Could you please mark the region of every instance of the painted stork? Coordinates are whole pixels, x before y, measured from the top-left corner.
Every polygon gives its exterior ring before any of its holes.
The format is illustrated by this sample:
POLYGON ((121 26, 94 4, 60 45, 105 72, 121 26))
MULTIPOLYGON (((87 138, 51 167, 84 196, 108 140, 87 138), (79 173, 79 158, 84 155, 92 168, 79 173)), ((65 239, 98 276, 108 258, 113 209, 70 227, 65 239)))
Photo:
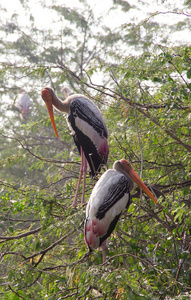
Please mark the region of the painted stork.
POLYGON ((91 251, 101 246, 103 255, 103 264, 106 260, 106 254, 107 248, 106 241, 113 231, 119 219, 122 212, 129 207, 130 203, 130 192, 133 188, 135 183, 156 203, 155 197, 142 181, 131 166, 129 162, 124 159, 115 162, 112 169, 107 170, 100 178, 95 185, 86 208, 86 217, 84 227, 84 238, 87 245, 90 251, 91 251))
POLYGON ((59 99, 51 88, 46 87, 46 88, 42 90, 41 95, 42 99, 45 101, 56 136, 59 137, 56 128, 53 112, 53 106, 61 112, 64 112, 68 114, 68 125, 72 135, 75 143, 81 156, 81 165, 79 178, 75 195, 73 203, 74 207, 76 205, 78 192, 81 180, 83 175, 82 203, 84 202, 85 188, 85 184, 87 167, 89 167, 89 172, 91 177, 93 177, 100 171, 101 165, 106 164, 108 159, 109 149, 107 140, 108 136, 108 132, 100 111, 95 105, 92 101, 85 96, 80 94, 72 94, 69 88, 65 88, 62 90, 67 98, 63 102, 59 99))
POLYGON ((26 89, 20 89, 18 99, 16 103, 16 107, 18 108, 20 112, 20 116, 22 120, 26 120, 27 117, 29 112, 29 108, 31 103, 30 98, 26 91, 24 90, 26 89))

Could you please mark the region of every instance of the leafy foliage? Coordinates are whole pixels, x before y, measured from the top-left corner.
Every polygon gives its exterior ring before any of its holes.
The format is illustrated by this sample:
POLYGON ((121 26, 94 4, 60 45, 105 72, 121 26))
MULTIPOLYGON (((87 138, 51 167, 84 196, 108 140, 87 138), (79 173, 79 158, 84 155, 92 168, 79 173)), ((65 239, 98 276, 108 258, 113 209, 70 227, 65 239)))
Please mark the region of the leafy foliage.
MULTIPOLYGON (((191 295, 191 212, 190 176, 191 154, 191 113, 190 109, 191 91, 191 45, 167 46, 162 38, 161 43, 153 43, 155 33, 161 34, 161 29, 153 14, 143 22, 124 24, 114 30, 105 25, 102 18, 96 18, 89 3, 82 1, 81 10, 53 3, 48 9, 61 17, 60 30, 50 34, 50 30, 43 30, 36 28, 33 16, 30 16, 30 26, 22 27, 15 13, 4 25, 2 20, 0 29, 4 37, 1 43, 0 95, 1 99, 0 154, 0 241, 1 245, 0 286, 1 299, 167 299, 189 299, 191 295), (77 209, 71 206, 76 187, 80 163, 80 159, 69 132, 66 119, 55 111, 56 124, 60 137, 59 141, 55 136, 46 110, 40 98, 40 90, 47 85, 52 86, 60 97, 63 83, 67 83, 77 92, 84 93, 92 99, 101 110, 109 131, 109 139, 110 153, 108 167, 112 167, 114 161, 123 157, 130 161, 136 170, 159 199, 156 206, 136 188, 132 194, 132 202, 128 211, 124 212, 108 243, 107 263, 103 266, 101 251, 89 253, 84 241, 83 228, 85 213, 85 206, 78 204, 77 209), (27 87, 32 103, 29 116, 26 121, 20 120, 15 105, 19 88, 23 85, 27 87), (135 50, 131 54, 125 53, 128 46, 135 50), (95 84, 97 77, 101 78, 102 84, 95 84)), ((122 11, 127 14, 132 12, 132 7, 124 1, 112 1, 115 5, 110 11, 122 11)), ((96 181, 87 177, 86 202, 96 181)), ((189 26, 188 15, 183 14, 186 19, 180 27, 189 26)))

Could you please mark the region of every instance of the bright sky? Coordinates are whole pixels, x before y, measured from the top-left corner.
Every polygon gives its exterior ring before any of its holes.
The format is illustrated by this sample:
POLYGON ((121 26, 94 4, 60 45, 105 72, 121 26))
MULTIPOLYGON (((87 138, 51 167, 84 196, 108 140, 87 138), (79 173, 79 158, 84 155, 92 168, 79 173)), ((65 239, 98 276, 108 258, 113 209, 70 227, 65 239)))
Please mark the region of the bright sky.
MULTIPOLYGON (((128 0, 128 3, 133 7, 138 7, 138 9, 132 9, 128 12, 124 12, 120 9, 116 10, 110 10, 109 14, 106 14, 107 10, 113 7, 113 0, 87 0, 88 4, 93 8, 94 15, 97 17, 103 16, 103 24, 113 29, 117 28, 122 24, 127 24, 133 22, 137 24, 149 17, 149 14, 159 12, 164 12, 167 14, 160 14, 151 18, 151 21, 156 22, 160 22, 161 25, 165 24, 172 25, 189 18, 181 14, 179 15, 171 13, 173 12, 183 12, 191 15, 191 11, 186 11, 181 0, 162 0, 156 1, 146 0, 142 1, 138 0, 128 0)), ((78 0, 46 0, 42 1, 36 0, 22 1, 27 9, 27 14, 19 0, 1 0, 0 7, 6 9, 6 12, 0 9, 0 23, 6 24, 6 19, 9 19, 16 12, 19 16, 19 24, 22 24, 22 28, 29 25, 29 21, 30 13, 34 18, 36 27, 40 29, 46 29, 50 28, 56 32, 60 31, 61 27, 65 25, 64 20, 62 20, 62 25, 60 21, 60 17, 55 11, 45 8, 44 5, 51 6, 51 4, 68 6, 71 8, 78 8, 79 14, 83 4, 78 0)), ((191 42, 191 37, 189 29, 185 29, 183 33, 178 31, 171 33, 169 40, 169 46, 174 45, 191 42)), ((161 36, 166 36, 166 30, 161 28, 161 35, 156 35, 155 40, 156 44, 160 43, 161 36)), ((3 39, 3 33, 0 32, 0 38, 3 39)), ((10 39, 15 38, 12 36, 7 37, 10 39)), ((27 27, 24 30, 27 35, 27 27)), ((132 50, 129 46, 129 51, 132 52, 132 50)))
MULTIPOLYGON (((112 11, 106 16, 104 18, 105 23, 111 26, 116 27, 124 23, 128 23, 132 21, 139 21, 143 20, 148 17, 148 13, 175 11, 182 12, 184 7, 184 13, 191 14, 190 10, 185 11, 185 7, 183 5, 181 0, 169 0, 167 1, 163 0, 155 1, 146 0, 142 2, 138 0, 128 0, 128 3, 131 5, 139 8, 139 10, 133 9, 126 13, 121 11, 112 11)), ((35 22, 37 25, 37 27, 46 28, 50 25, 56 27, 56 23, 60 21, 60 20, 57 14, 45 8, 40 4, 38 0, 30 0, 25 7, 28 7, 28 11, 35 18, 35 22)), ((25 17, 26 12, 25 11, 19 0, 1 0, 0 7, 7 9, 7 13, 0 11, 0 19, 3 20, 8 17, 8 18, 14 13, 18 13, 20 22, 24 25, 28 23, 28 17, 25 17)), ((88 4, 92 7, 96 16, 101 16, 105 15, 106 11, 113 6, 113 0, 88 0, 88 4)), ((185 16, 181 15, 167 13, 169 14, 165 14, 156 16, 151 20, 163 23, 167 23, 171 25, 185 19, 185 16)), ((46 5, 51 5, 52 1, 56 5, 63 5, 68 6, 72 8, 76 8, 80 9, 82 5, 78 0, 56 0, 54 1, 50 0, 41 1, 46 5)))
MULTIPOLYGON (((165 24, 172 25, 177 23, 186 19, 191 21, 191 12, 183 7, 182 0, 161 0, 157 1, 153 0, 128 0, 128 3, 133 7, 138 7, 138 9, 134 8, 127 12, 123 12, 120 8, 112 11, 113 4, 113 0, 86 0, 93 10, 94 14, 97 18, 103 16, 103 24, 113 29, 114 29, 123 24, 128 24, 132 22, 136 24, 148 18, 151 13, 160 12, 164 12, 164 14, 158 14, 150 19, 152 22, 160 22, 160 24, 165 24), (172 12, 184 12, 190 16, 185 16, 182 14, 176 15, 172 12), (110 9, 109 15, 105 13, 110 9)), ((13 14, 17 13, 19 17, 18 20, 19 24, 22 25, 22 29, 27 35, 27 27, 30 24, 29 19, 31 14, 34 18, 36 27, 39 29, 48 29, 55 30, 60 32, 61 28, 60 16, 54 11, 44 7, 44 5, 49 6, 53 4, 57 5, 61 5, 72 8, 78 8, 78 14, 82 9, 83 4, 78 0, 37 0, 21 1, 25 7, 23 7, 19 0, 0 0, 0 25, 5 25, 7 20, 10 20, 13 14)), ((189 43, 191 42, 191 35, 187 28, 182 32, 176 32, 170 35, 169 44, 170 46, 170 41, 174 46, 175 42, 179 43, 189 43)), ((160 44, 160 38, 156 34, 155 42, 160 44)), ((4 33, 0 30, 0 37, 2 40, 5 36, 4 33)), ((7 35, 6 38, 15 38, 14 35, 7 35)), ((130 46, 128 51, 131 51, 130 46)), ((63 21, 63 27, 64 25, 64 19, 63 21)))
MULTIPOLYGON (((94 14, 97 18, 101 16, 103 17, 102 25, 105 25, 113 29, 118 27, 123 24, 128 24, 132 22, 136 25, 148 18, 152 14, 158 12, 162 12, 165 14, 157 14, 153 17, 149 19, 154 22, 160 22, 161 25, 165 24, 172 25, 185 20, 191 20, 191 15, 191 11, 186 10, 182 3, 182 0, 157 0, 159 1, 151 0, 128 0, 128 2, 133 8, 126 12, 123 11, 119 8, 115 10, 111 9, 114 5, 112 0, 87 0, 88 3, 93 10, 94 14), (190 16, 189 18, 180 13, 184 12, 190 16), (181 14, 175 14, 172 12, 178 12, 181 14), (110 13, 106 14, 110 10, 110 13)), ((56 12, 44 7, 46 6, 57 5, 61 5, 72 8, 78 9, 78 13, 84 9, 84 6, 81 1, 77 0, 31 0, 27 1, 11 0, 0 0, 0 24, 5 25, 7 20, 11 18, 14 13, 18 14, 18 21, 24 32, 28 34, 27 28, 30 24, 29 19, 31 14, 35 19, 34 23, 38 29, 50 29, 60 33, 61 27, 65 25, 65 20, 62 20, 62 26, 60 17, 56 12)), ((191 36, 189 31, 186 29, 182 32, 179 31, 171 33, 168 42, 169 46, 184 43, 191 43, 191 36)), ((165 29, 162 27, 155 39, 155 43, 160 43, 160 35, 166 34, 165 29)), ((16 36, 10 34, 6 35, 6 39, 16 39, 16 36)), ((0 37, 1 39, 5 38, 5 34, 0 30, 0 37)), ((129 45, 128 47, 128 51, 134 51, 129 45)), ((99 28, 95 28, 95 30, 99 30, 99 28)))
MULTIPOLYGON (((182 0, 161 0, 157 1, 153 0, 128 0, 128 2, 133 8, 126 12, 122 11, 120 8, 113 10, 112 8, 114 5, 112 0, 87 0, 88 3, 93 10, 94 14, 97 18, 103 17, 102 25, 105 25, 113 29, 118 27, 123 24, 133 23, 137 25, 142 21, 146 20, 152 14, 159 12, 163 12, 163 14, 157 14, 149 20, 153 22, 160 22, 161 25, 165 24, 172 25, 185 20, 191 20, 191 11, 185 9, 182 3, 182 0), (182 12, 190 16, 189 17, 182 14, 182 12), (172 13, 177 12, 181 14, 172 13), (106 12, 110 9, 109 13, 106 12)), ((49 29, 49 28, 55 32, 61 32, 61 26, 64 26, 66 21, 62 19, 62 25, 60 17, 56 12, 45 7, 45 6, 57 5, 61 5, 72 8, 77 8, 79 13, 84 10, 84 6, 81 1, 77 0, 31 0, 27 1, 11 0, 0 0, 0 24, 4 25, 11 18, 13 14, 18 14, 18 21, 24 32, 28 34, 27 28, 30 24, 29 19, 31 14, 34 18, 34 23, 38 29, 49 29), (21 2, 24 3, 22 6, 21 2)), ((187 28, 183 31, 170 33, 168 44, 169 46, 184 43, 191 43, 191 35, 187 28)), ((155 42, 156 44, 160 43, 160 38, 166 35, 166 29, 161 28, 155 38, 155 42)), ((6 39, 16 39, 16 36, 7 34, 6 39)), ((5 36, 4 33, 0 30, 0 37, 2 40, 5 36)), ((129 46, 129 50, 132 54, 133 49, 129 46)), ((95 30, 99 30, 99 28, 95 28, 95 30)))

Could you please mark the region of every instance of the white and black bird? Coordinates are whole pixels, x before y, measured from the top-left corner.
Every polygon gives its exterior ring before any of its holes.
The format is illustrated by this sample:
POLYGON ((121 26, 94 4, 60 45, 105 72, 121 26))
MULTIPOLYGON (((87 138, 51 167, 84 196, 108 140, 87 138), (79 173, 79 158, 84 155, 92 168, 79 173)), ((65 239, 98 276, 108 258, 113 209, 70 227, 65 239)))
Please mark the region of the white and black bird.
POLYGON ((86 217, 84 227, 84 238, 87 245, 90 251, 91 251, 101 246, 103 254, 103 262, 107 261, 106 260, 106 254, 107 248, 106 241, 113 231, 119 219, 122 212, 129 207, 130 203, 130 192, 133 188, 135 183, 156 203, 155 197, 142 181, 131 166, 129 162, 124 159, 115 162, 112 169, 107 170, 99 179, 94 187, 92 192, 88 203, 86 209, 86 217))
POLYGON ((20 89, 18 98, 16 102, 16 106, 18 109, 20 113, 20 116, 22 120, 26 120, 27 117, 29 113, 29 109, 31 104, 30 97, 26 91, 24 90, 26 89, 20 89))
POLYGON ((56 136, 59 137, 56 128, 53 111, 53 105, 59 112, 64 112, 68 114, 68 124, 75 143, 81 156, 81 165, 80 174, 76 191, 73 203, 74 207, 76 205, 77 197, 80 184, 83 175, 82 203, 84 202, 85 188, 85 183, 87 167, 89 167, 90 171, 90 176, 93 177, 100 171, 102 165, 107 164, 108 157, 109 153, 109 148, 107 139, 108 137, 108 132, 104 121, 100 111, 94 103, 90 99, 83 95, 79 94, 72 94, 69 88, 65 88, 62 90, 67 98, 62 102, 56 95, 52 89, 47 87, 41 91, 41 96, 46 104, 56 136))

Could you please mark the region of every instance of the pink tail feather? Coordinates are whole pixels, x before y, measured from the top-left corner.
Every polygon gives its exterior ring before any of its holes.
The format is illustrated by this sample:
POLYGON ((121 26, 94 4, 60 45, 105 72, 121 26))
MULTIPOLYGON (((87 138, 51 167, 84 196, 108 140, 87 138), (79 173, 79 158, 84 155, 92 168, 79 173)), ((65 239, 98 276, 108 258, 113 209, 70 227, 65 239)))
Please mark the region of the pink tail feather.
POLYGON ((104 137, 102 137, 101 143, 99 148, 98 151, 101 157, 103 157, 105 163, 107 163, 108 158, 109 154, 109 148, 107 139, 104 137))
POLYGON ((102 223, 98 220, 97 219, 93 219, 91 220, 87 220, 85 226, 84 235, 86 244, 92 249, 92 250, 98 248, 100 243, 100 237, 104 235, 106 232, 105 228, 104 228, 102 223))

